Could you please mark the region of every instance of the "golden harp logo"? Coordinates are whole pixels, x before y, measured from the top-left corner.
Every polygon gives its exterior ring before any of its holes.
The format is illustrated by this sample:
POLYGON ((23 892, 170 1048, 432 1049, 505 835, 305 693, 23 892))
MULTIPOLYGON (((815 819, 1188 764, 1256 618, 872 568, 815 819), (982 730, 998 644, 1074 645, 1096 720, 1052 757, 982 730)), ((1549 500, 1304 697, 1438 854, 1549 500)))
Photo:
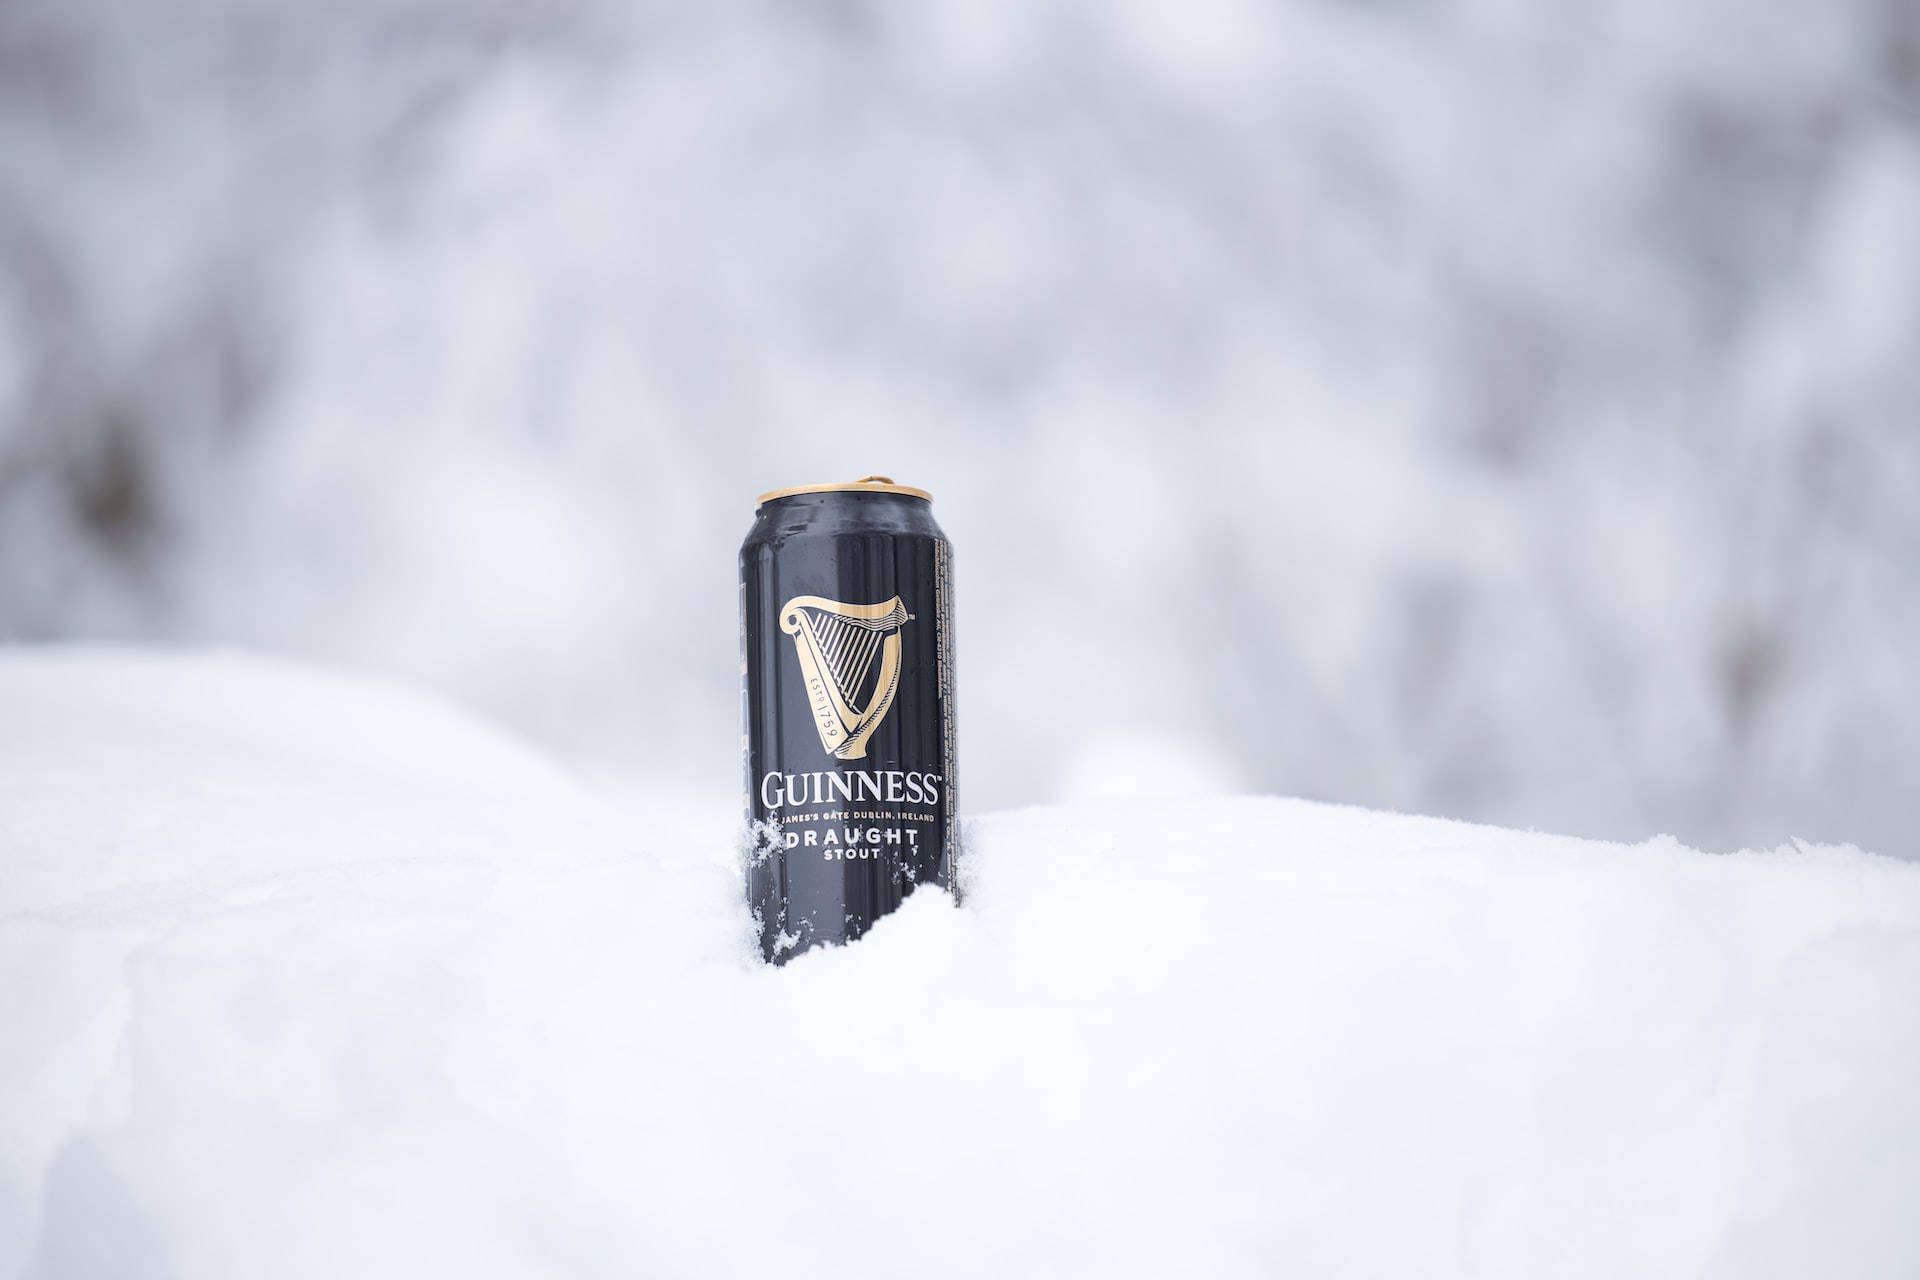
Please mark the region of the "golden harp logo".
POLYGON ((868 741, 888 712, 898 691, 900 668, 900 628, 911 619, 898 596, 875 605, 853 605, 804 594, 788 600, 781 611, 781 630, 792 636, 805 680, 810 705, 823 748, 838 759, 863 759, 866 755, 868 741))

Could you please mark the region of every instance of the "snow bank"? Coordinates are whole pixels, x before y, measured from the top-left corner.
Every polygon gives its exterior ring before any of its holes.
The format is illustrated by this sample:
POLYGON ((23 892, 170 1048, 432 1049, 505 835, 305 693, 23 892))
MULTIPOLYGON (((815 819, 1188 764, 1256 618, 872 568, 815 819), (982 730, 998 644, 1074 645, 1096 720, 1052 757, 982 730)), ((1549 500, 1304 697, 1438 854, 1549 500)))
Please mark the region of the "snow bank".
POLYGON ((0 671, 0 1276, 662 1275, 1893 1275, 1920 1269, 1920 1097, 1920 868, 1838 848, 1704 857, 1665 839, 1627 847, 1269 799, 1138 802, 995 815, 973 824, 967 904, 924 893, 860 944, 769 970, 754 962, 722 817, 651 808, 619 818, 512 741, 407 692, 252 659, 14 652, 0 671))

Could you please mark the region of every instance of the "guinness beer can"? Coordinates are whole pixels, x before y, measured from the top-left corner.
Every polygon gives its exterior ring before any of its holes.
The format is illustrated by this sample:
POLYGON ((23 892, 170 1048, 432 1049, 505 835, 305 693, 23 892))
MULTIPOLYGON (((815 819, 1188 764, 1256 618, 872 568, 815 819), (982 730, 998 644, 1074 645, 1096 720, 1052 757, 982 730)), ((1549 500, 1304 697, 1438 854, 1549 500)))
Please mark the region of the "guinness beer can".
POLYGON ((957 846, 951 563, 950 545, 933 519, 930 494, 871 475, 856 482, 781 489, 761 496, 754 524, 740 550, 742 659, 748 840, 747 888, 765 958, 779 964, 812 947, 853 941, 921 884, 952 886, 957 846))

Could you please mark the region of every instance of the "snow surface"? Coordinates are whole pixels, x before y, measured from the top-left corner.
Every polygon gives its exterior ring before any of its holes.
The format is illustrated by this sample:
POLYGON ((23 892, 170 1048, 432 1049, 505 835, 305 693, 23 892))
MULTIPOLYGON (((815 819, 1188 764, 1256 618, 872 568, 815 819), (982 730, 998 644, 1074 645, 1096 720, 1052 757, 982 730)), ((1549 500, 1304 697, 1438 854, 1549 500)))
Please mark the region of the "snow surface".
POLYGON ((684 799, 616 809, 497 731, 403 689, 241 656, 9 650, 0 671, 0 1276, 930 1275, 1908 1276, 1919 1270, 1920 867, 1835 847, 1705 856, 1663 838, 1630 847, 1266 798, 1155 801, 1150 794, 984 817, 971 825, 966 903, 923 892, 860 944, 771 970, 756 962, 729 848, 733 815, 692 812, 684 799))

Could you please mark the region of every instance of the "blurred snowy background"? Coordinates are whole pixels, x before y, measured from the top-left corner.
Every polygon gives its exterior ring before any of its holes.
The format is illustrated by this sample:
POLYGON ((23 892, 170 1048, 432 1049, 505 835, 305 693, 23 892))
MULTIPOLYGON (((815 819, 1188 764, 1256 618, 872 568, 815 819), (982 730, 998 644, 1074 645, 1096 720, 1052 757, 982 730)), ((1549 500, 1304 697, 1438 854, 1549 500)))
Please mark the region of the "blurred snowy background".
POLYGON ((1262 790, 1631 840, 1662 830, 1712 849, 1805 836, 1920 856, 1920 6, 1911 1, 1438 0, 697 4, 11 0, 0 6, 0 637, 261 646, 426 681, 620 785, 736 800, 735 551, 761 489, 880 472, 929 488, 959 554, 964 774, 973 811, 1105 791, 1262 790))

